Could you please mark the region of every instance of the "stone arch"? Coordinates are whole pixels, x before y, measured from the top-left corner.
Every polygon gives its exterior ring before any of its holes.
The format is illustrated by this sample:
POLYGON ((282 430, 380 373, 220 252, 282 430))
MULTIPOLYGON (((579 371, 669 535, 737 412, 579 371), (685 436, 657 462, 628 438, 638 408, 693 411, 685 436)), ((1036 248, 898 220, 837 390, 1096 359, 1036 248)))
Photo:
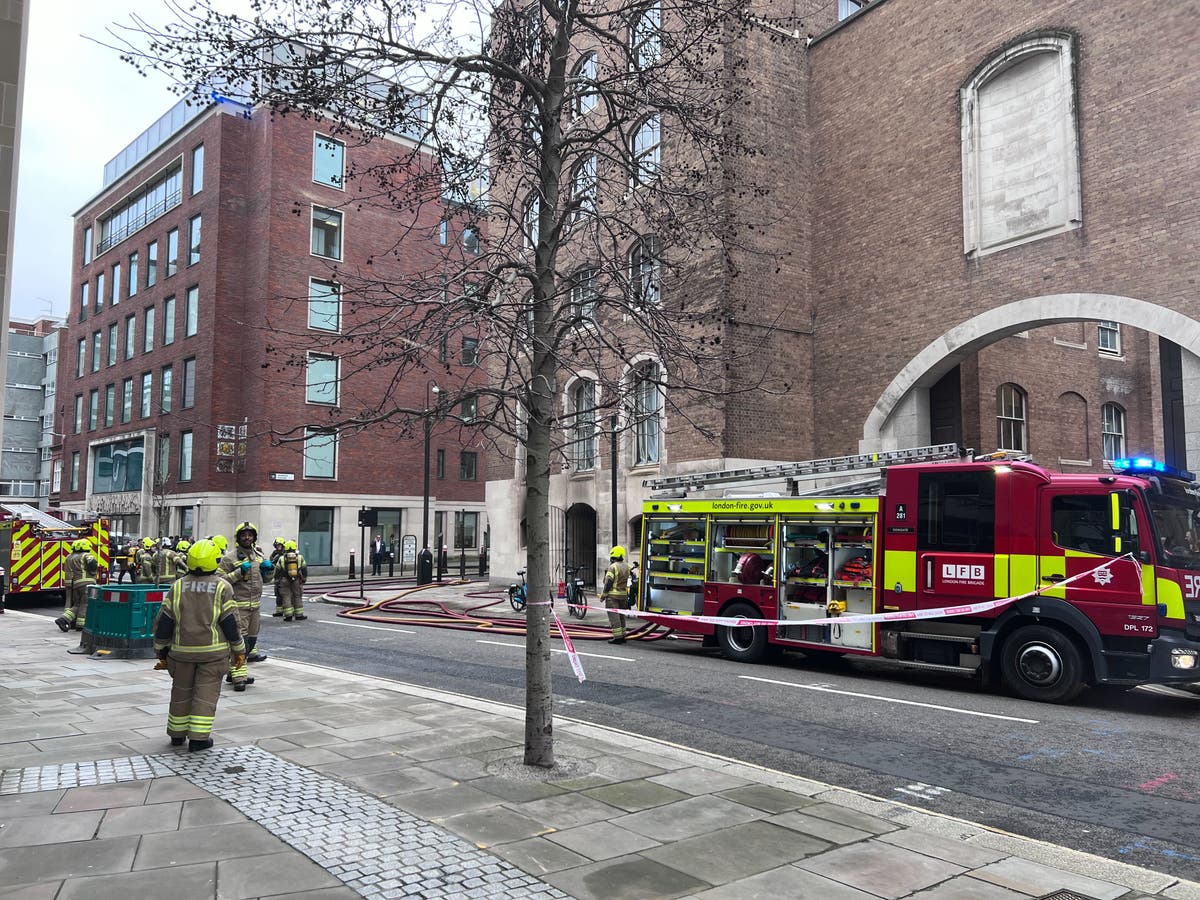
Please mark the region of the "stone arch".
MULTIPOLYGON (((988 310, 953 327, 925 347, 906 364, 883 391, 864 423, 860 453, 928 444, 928 389, 948 372, 986 346, 1027 329, 1068 322, 1109 320, 1164 336, 1183 348, 1187 370, 1190 361, 1193 381, 1200 379, 1200 322, 1180 312, 1153 303, 1124 296, 1093 293, 1067 293, 1028 298, 988 310)), ((1200 432, 1200 403, 1186 409, 1189 462, 1194 466, 1197 461, 1192 458, 1200 441, 1192 432, 1200 432)))

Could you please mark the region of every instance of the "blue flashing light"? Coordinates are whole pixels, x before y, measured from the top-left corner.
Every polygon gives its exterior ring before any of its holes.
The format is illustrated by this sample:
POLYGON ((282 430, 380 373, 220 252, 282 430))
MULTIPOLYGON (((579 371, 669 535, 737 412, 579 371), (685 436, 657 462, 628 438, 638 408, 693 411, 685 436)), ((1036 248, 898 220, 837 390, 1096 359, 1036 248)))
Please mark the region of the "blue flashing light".
POLYGON ((1142 474, 1159 474, 1185 481, 1192 482, 1196 480, 1195 474, 1189 471, 1170 466, 1159 460, 1147 457, 1127 457, 1114 460, 1111 465, 1116 473, 1137 475, 1142 474))

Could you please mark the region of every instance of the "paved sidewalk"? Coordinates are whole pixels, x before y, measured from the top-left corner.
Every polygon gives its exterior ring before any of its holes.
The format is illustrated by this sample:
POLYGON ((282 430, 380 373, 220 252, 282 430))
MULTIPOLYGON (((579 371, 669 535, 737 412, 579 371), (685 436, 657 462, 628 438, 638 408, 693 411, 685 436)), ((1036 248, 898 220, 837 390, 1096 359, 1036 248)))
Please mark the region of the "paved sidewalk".
POLYGON ((392 682, 273 659, 251 667, 259 682, 244 693, 225 692, 218 707, 214 750, 193 754, 169 747, 164 729, 170 680, 147 660, 95 660, 66 653, 79 639, 59 633, 46 618, 11 610, 0 619, 0 898, 298 898, 409 897, 746 898, 1015 900, 1069 890, 1063 897, 1200 899, 1200 885, 706 754, 559 718, 556 745, 562 771, 530 774, 521 765, 522 710, 392 682))

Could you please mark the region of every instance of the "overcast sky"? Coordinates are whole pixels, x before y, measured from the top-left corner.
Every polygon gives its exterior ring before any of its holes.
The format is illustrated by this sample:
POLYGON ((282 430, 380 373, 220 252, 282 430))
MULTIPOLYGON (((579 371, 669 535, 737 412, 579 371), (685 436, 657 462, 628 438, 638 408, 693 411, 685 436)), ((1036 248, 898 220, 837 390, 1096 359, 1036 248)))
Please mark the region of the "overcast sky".
POLYGON ((163 77, 142 77, 115 52, 86 39, 103 38, 110 23, 128 21, 130 13, 138 12, 154 23, 166 20, 163 0, 38 0, 26 4, 30 28, 20 152, 13 269, 12 318, 35 319, 51 313, 65 317, 72 272, 72 215, 102 188, 103 165, 176 102, 163 77))

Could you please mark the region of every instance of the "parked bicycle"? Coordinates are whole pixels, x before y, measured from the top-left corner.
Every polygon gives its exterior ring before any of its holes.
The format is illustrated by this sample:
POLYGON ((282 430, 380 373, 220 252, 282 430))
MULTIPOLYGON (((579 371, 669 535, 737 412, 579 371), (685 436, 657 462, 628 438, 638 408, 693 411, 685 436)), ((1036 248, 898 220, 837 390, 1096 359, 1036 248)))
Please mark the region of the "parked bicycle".
POLYGON ((525 577, 526 569, 519 569, 516 574, 521 578, 520 584, 513 583, 509 587, 507 592, 509 601, 513 609, 519 612, 525 610, 527 605, 527 586, 525 577))
POLYGON ((569 615, 581 619, 585 618, 587 611, 588 599, 584 587, 584 580, 575 576, 582 571, 582 567, 573 567, 569 566, 565 568, 566 582, 566 595, 567 607, 569 615))

